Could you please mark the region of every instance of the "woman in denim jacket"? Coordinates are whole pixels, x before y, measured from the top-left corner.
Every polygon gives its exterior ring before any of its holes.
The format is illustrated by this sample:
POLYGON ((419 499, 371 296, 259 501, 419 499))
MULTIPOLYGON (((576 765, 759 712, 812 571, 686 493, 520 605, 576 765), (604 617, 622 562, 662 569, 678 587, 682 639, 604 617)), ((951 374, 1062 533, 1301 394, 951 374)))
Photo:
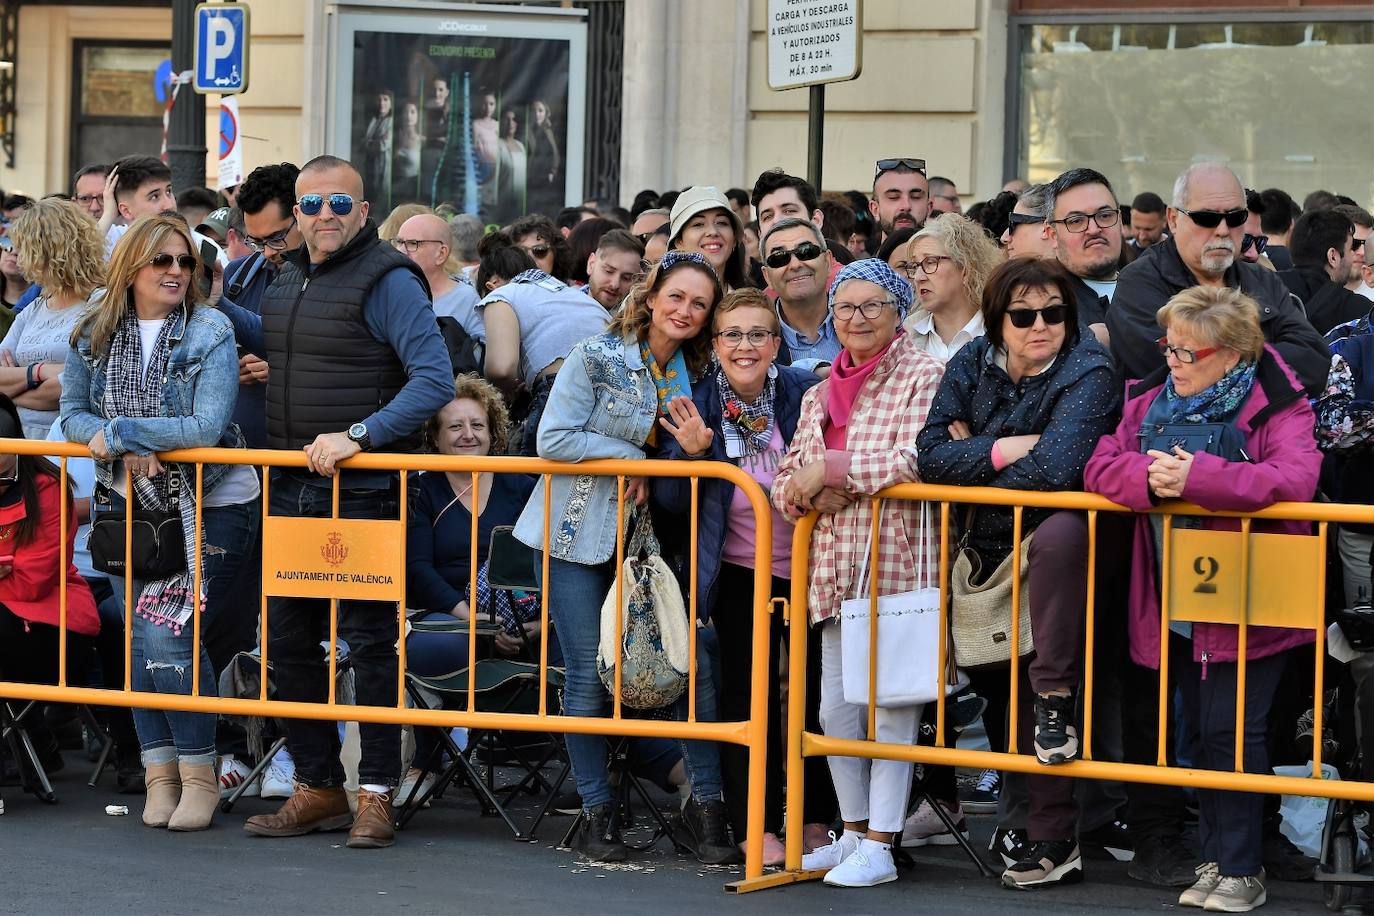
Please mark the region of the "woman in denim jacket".
MULTIPOLYGON (((232 325, 214 309, 198 305, 195 282, 201 263, 184 220, 152 215, 136 221, 113 249, 106 293, 77 324, 65 366, 60 418, 66 439, 88 445, 97 465, 97 504, 103 491, 116 506, 127 498, 126 469, 140 508, 179 513, 185 534, 186 570, 162 579, 134 582, 132 685, 136 691, 189 695, 193 653, 200 651, 199 688, 201 696, 216 696, 216 675, 204 646, 194 646, 196 466, 163 467, 156 451, 241 444, 230 419, 238 391, 238 364, 232 325)), ((219 795, 215 767, 215 715, 135 708, 134 717, 146 771, 145 825, 195 831, 209 826, 219 795)), ((256 598, 232 601, 231 587, 258 528, 260 489, 253 469, 243 465, 206 465, 202 484, 201 628, 207 640, 215 630, 231 630, 256 608, 256 598)))
MULTIPOLYGON (((662 435, 655 424, 674 397, 690 396, 692 380, 704 370, 710 345, 707 327, 721 296, 720 281, 707 261, 698 253, 670 252, 637 288, 605 334, 583 340, 573 348, 557 376, 538 429, 538 457, 565 462, 604 459, 642 459, 662 435)), ((604 716, 610 712, 610 696, 598 676, 597 657, 602 602, 616 581, 617 481, 613 476, 553 476, 550 487, 548 604, 566 663, 565 713, 574 716, 604 716)), ((607 774, 607 746, 603 736, 568 734, 567 746, 586 818, 574 846, 593 861, 623 861, 628 853, 613 817, 612 793, 607 774)), ((684 811, 685 838, 703 863, 739 862, 740 853, 728 840, 717 747, 711 742, 683 741, 683 752, 691 778, 693 798, 684 811)), ((516 526, 515 537, 539 551, 545 540, 544 484, 539 481, 516 526)), ((705 653, 698 653, 696 711, 699 720, 715 719, 715 693, 705 653)), ((649 492, 644 477, 629 480, 625 496, 642 506, 649 492)), ((685 719, 685 696, 672 711, 685 719)))

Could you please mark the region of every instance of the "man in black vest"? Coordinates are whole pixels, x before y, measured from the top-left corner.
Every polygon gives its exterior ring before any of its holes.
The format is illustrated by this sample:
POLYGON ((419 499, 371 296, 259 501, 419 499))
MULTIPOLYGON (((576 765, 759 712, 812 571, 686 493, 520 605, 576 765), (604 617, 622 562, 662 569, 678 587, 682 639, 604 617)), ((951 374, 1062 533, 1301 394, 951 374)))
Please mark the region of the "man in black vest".
MULTIPOLYGON (((364 199, 361 175, 346 161, 322 155, 305 164, 297 179, 294 212, 305 245, 285 256, 281 271, 263 296, 260 317, 230 303, 222 304, 245 348, 266 355, 270 368, 267 385, 267 446, 276 449, 304 449, 310 470, 279 469, 269 483, 272 515, 331 516, 331 479, 338 463, 364 450, 414 451, 419 448, 423 423, 455 395, 448 357, 436 325, 423 273, 407 258, 379 239, 364 199)), ((362 723, 357 817, 350 816, 335 722, 288 719, 287 734, 296 765, 297 789, 277 813, 249 818, 244 829, 259 836, 290 836, 351 826, 347 846, 367 848, 393 844, 391 792, 399 780, 399 727, 362 723)), ((269 648, 280 700, 323 703, 327 696, 327 657, 319 643, 329 638, 329 603, 321 599, 273 598, 270 602, 269 648)), ((343 601, 338 604, 338 636, 348 644, 358 705, 395 706, 397 678, 397 607, 392 603, 343 601)), ((340 517, 396 519, 401 497, 396 473, 344 471, 340 486, 340 517)))

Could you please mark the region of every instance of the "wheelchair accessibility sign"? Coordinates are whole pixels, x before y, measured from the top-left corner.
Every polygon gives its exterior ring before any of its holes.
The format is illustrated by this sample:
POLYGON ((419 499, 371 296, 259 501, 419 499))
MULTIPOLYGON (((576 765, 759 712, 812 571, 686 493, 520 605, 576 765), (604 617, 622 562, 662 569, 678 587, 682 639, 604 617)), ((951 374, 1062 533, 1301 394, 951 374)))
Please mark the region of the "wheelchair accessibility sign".
POLYGON ((244 3, 200 3, 195 10, 195 32, 193 89, 200 94, 216 93, 226 95, 244 92, 248 85, 249 8, 244 3))

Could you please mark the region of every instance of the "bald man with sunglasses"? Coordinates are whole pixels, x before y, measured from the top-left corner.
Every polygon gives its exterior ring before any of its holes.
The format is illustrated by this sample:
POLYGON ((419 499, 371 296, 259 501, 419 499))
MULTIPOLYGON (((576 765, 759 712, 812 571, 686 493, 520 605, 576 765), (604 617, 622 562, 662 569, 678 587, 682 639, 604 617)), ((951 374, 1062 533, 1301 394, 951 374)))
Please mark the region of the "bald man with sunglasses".
POLYGON ((1248 214, 1243 186, 1233 171, 1219 162, 1201 162, 1188 167, 1176 180, 1166 218, 1171 236, 1147 249, 1137 260, 1122 269, 1106 320, 1110 335, 1110 349, 1119 369, 1127 378, 1142 379, 1164 369, 1164 361, 1155 343, 1160 335, 1155 312, 1177 293, 1196 285, 1225 286, 1242 291, 1259 302, 1261 325, 1266 341, 1273 344, 1311 396, 1319 395, 1326 383, 1330 357, 1323 340, 1307 319, 1301 303, 1273 272, 1240 259, 1242 237, 1248 214))

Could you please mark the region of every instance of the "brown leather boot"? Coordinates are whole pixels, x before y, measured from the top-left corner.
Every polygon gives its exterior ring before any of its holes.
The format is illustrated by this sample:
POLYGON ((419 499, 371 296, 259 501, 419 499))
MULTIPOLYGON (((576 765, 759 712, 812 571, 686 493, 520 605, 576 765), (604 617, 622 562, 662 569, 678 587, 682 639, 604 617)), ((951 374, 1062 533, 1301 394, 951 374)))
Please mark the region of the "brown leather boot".
POLYGON ((179 762, 178 766, 182 789, 180 800, 167 825, 170 831, 198 831, 209 827, 219 803, 219 784, 214 764, 190 765, 179 762))
POLYGON ((245 831, 253 835, 272 837, 298 836, 317 831, 326 832, 348 828, 352 820, 345 791, 340 787, 313 788, 298 784, 296 790, 275 814, 251 816, 244 824, 245 831))
POLYGON ((142 818, 145 825, 150 827, 165 828, 178 805, 181 795, 181 784, 177 761, 173 760, 166 763, 147 766, 145 772, 146 800, 142 818))
POLYGON ((384 848, 394 844, 394 829, 392 813, 392 793, 377 793, 361 788, 358 794, 358 812, 346 844, 349 848, 384 848))

